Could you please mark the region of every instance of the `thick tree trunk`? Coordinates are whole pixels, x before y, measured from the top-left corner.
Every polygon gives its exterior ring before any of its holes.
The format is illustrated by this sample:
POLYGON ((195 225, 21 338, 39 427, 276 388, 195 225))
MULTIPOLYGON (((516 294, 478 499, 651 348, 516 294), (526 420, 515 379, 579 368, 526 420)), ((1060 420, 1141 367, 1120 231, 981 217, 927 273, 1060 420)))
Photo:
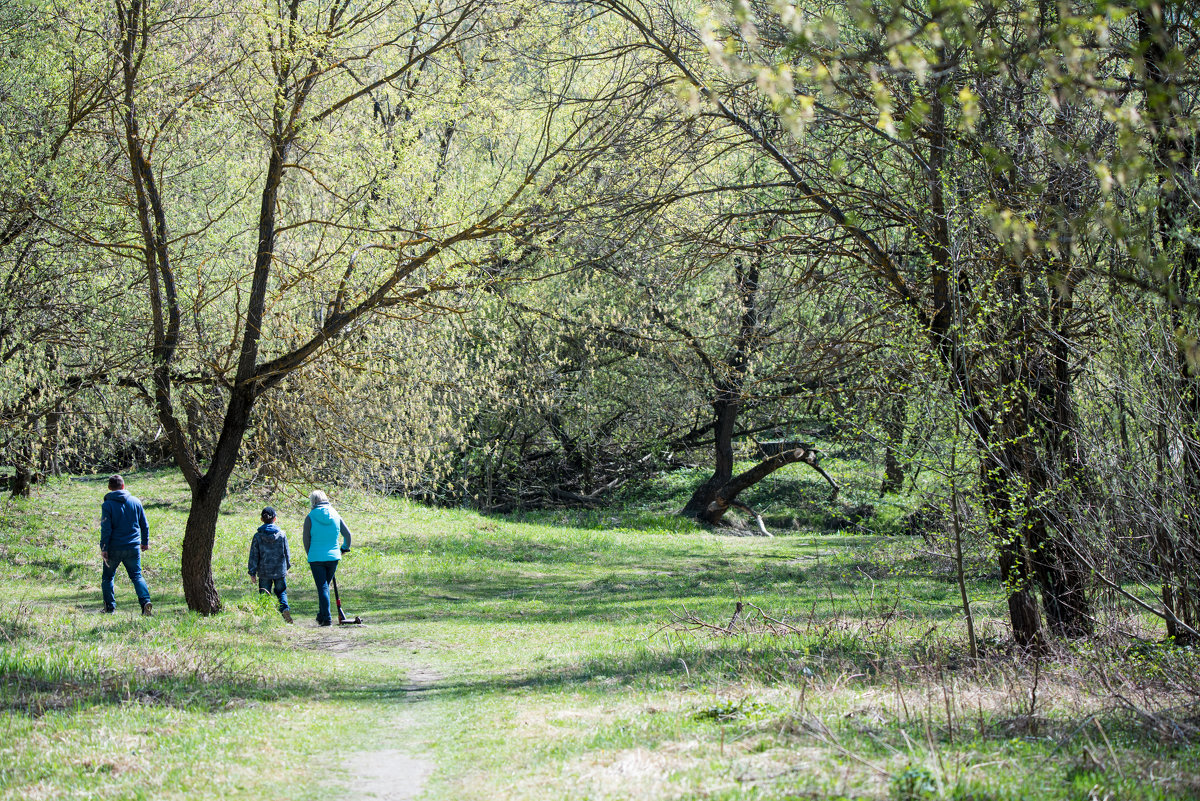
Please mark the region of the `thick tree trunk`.
POLYGON ((27 498, 31 496, 34 473, 31 467, 26 463, 16 465, 15 472, 12 484, 12 497, 23 497, 27 498))
POLYGON ((1023 648, 1039 650, 1044 648, 1041 621, 1034 592, 1029 559, 1023 534, 1014 514, 1011 483, 1006 478, 1007 468, 987 452, 981 458, 981 482, 988 511, 992 535, 997 548, 1001 577, 1006 593, 1011 625, 1015 641, 1023 648))
MULTIPOLYGON (((955 297, 962 292, 962 285, 955 282, 950 232, 951 228, 945 195, 945 165, 953 139, 949 134, 940 80, 933 83, 929 98, 931 109, 929 128, 930 136, 926 175, 933 235, 930 244, 934 267, 931 277, 934 312, 927 322, 930 341, 939 356, 957 393, 963 418, 973 435, 980 454, 981 484, 988 512, 990 532, 997 549, 1001 577, 1006 594, 1014 639, 1021 647, 1038 650, 1044 648, 1041 621, 1033 589, 1033 579, 1023 531, 1014 508, 1011 445, 997 453, 996 432, 1010 444, 1020 439, 1007 429, 1013 420, 991 420, 976 386, 976 374, 958 336, 955 320, 955 297)), ((1000 379, 1001 386, 1009 386, 1017 377, 1012 365, 1007 365, 1000 379)), ((939 63, 945 60, 945 50, 939 50, 939 63)))
POLYGON ((221 603, 215 585, 211 564, 212 553, 215 542, 215 531, 225 487, 218 490, 203 480, 192 493, 192 502, 186 524, 182 551, 181 574, 185 598, 188 608, 206 615, 221 611, 221 603))
POLYGON ((1022 416, 1008 425, 1014 444, 1009 468, 1026 495, 1024 528, 1030 562, 1040 590, 1046 620, 1054 634, 1070 637, 1090 636, 1093 627, 1088 589, 1089 572, 1077 550, 1082 547, 1074 520, 1087 495, 1086 469, 1082 460, 1067 343, 1071 340, 1065 323, 1071 315, 1074 278, 1069 264, 1070 242, 1066 233, 1060 241, 1061 260, 1046 266, 1046 275, 1052 277, 1047 288, 1053 298, 1048 321, 1024 308, 1022 354, 1019 360, 1020 402, 1012 405, 1010 414, 1022 416))
POLYGON ((256 399, 256 394, 251 386, 236 387, 230 398, 224 425, 207 472, 192 485, 192 503, 185 529, 181 561, 181 575, 188 608, 206 615, 219 612, 222 607, 214 584, 211 566, 216 524, 230 478, 236 465, 242 442, 250 423, 250 414, 256 399))
POLYGON ((1087 592, 1087 573, 1072 550, 1061 539, 1071 535, 1066 526, 1056 527, 1048 522, 1050 516, 1040 511, 1033 511, 1027 526, 1032 565, 1041 591, 1044 611, 1052 632, 1069 637, 1080 637, 1092 634, 1091 607, 1087 592))

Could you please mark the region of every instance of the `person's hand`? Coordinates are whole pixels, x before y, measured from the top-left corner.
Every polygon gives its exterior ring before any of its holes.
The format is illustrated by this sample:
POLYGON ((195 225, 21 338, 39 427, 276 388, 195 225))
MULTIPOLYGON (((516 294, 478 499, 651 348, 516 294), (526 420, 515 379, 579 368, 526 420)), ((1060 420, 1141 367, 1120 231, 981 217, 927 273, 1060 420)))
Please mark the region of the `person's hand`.
POLYGON ((108 562, 108 556, 107 551, 102 550, 101 553, 102 559, 106 565, 108 562))
POLYGON ((342 554, 348 553, 350 550, 350 548, 344 547, 343 546, 340 550, 342 554))
POLYGON ((149 546, 147 545, 142 545, 141 548, 141 552, 145 552, 149 550, 149 546))
POLYGON ((250 574, 249 575, 251 580, 256 582, 257 580, 256 574, 252 573, 250 574))

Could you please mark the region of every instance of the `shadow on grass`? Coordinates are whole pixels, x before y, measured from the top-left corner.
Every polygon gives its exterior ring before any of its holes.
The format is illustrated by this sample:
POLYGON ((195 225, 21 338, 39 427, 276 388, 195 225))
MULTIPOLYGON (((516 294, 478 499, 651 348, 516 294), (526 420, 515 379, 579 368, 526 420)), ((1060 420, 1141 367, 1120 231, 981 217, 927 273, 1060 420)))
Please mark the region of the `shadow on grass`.
POLYGON ((324 694, 318 684, 270 677, 220 653, 206 655, 178 673, 133 668, 127 669, 79 664, 63 653, 45 656, 10 650, 0 654, 0 711, 38 717, 50 712, 132 704, 169 706, 184 709, 214 712, 230 710, 250 703, 275 701, 286 698, 313 697, 324 694))
MULTIPOLYGON (((381 624, 432 620, 483 624, 519 621, 528 624, 629 621, 651 626, 666 620, 671 612, 688 609, 706 614, 731 614, 738 600, 772 607, 772 611, 790 620, 899 616, 929 621, 927 625, 960 618, 962 609, 953 601, 957 586, 947 581, 935 582, 925 598, 897 594, 892 583, 872 589, 870 583, 839 580, 799 581, 785 571, 763 570, 733 576, 716 571, 684 574, 661 571, 664 575, 611 575, 589 580, 548 580, 543 577, 504 576, 486 579, 419 582, 422 590, 375 586, 363 587, 350 575, 338 576, 345 608, 381 624)), ((292 594, 302 604, 303 595, 292 594)))
POLYGON ((633 551, 615 535, 629 533, 624 530, 598 530, 586 532, 581 539, 558 541, 533 535, 495 534, 489 530, 475 529, 465 533, 427 535, 417 538, 396 538, 363 546, 380 554, 395 557, 446 559, 472 559, 521 565, 574 566, 584 570, 603 568, 635 570, 695 570, 710 566, 735 568, 735 572, 753 570, 760 560, 812 558, 838 550, 870 552, 878 546, 879 538, 869 535, 813 535, 811 531, 795 532, 767 541, 730 535, 725 538, 732 544, 746 543, 748 553, 743 556, 719 552, 710 541, 689 541, 686 536, 642 540, 640 549, 633 551), (671 563, 648 567, 647 561, 669 559, 671 563), (787 549, 787 553, 772 552, 766 548, 787 549), (742 561, 745 566, 738 570, 736 561, 742 561))
POLYGON ((175 614, 166 620, 144 618, 134 610, 105 616, 99 613, 98 591, 58 595, 54 604, 97 611, 62 619, 38 604, 2 608, 0 618, 0 711, 35 717, 57 711, 78 711, 101 706, 150 705, 216 712, 284 698, 325 694, 316 677, 289 675, 273 668, 269 641, 260 645, 252 639, 257 628, 274 620, 269 603, 254 617, 229 622, 175 614))
POLYGON ((414 687, 404 683, 386 683, 339 689, 333 695, 344 698, 419 701, 441 698, 461 698, 525 690, 584 691, 602 694, 627 692, 630 687, 658 687, 666 680, 676 690, 752 679, 766 682, 795 684, 830 679, 890 684, 891 672, 912 661, 899 639, 886 635, 864 636, 854 631, 819 631, 770 638, 757 633, 739 634, 720 640, 706 640, 692 637, 680 644, 648 647, 625 653, 593 657, 574 665, 529 669, 517 675, 452 678, 414 687))
POLYGON ((57 556, 38 556, 31 558, 23 558, 18 562, 14 562, 14 566, 26 569, 34 569, 48 572, 58 580, 65 581, 72 581, 80 576, 95 573, 98 586, 101 569, 91 564, 72 559, 65 555, 57 556))
POLYGON ((172 509, 178 508, 180 510, 185 512, 190 510, 190 503, 186 500, 175 501, 163 500, 156 500, 154 501, 143 501, 143 508, 149 510, 172 509))

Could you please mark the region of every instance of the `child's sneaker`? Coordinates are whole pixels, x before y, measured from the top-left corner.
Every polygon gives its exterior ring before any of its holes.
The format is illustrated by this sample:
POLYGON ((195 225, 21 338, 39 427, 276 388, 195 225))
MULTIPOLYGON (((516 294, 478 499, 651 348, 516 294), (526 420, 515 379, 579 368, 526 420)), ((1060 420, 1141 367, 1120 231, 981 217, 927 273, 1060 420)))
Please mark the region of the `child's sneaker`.
POLYGON ((148 617, 153 616, 153 606, 152 602, 146 602, 142 607, 142 615, 148 617))

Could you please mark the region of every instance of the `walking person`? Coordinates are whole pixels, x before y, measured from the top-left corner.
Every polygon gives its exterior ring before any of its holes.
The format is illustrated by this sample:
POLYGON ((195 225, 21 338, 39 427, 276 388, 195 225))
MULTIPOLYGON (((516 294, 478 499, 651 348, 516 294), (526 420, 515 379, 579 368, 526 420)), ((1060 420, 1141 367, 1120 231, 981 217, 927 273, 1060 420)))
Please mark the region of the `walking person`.
POLYGON ((248 571, 251 579, 257 581, 260 593, 274 592, 278 600, 280 613, 288 624, 293 623, 288 602, 286 576, 290 569, 290 552, 286 535, 276 523, 277 514, 275 509, 268 506, 263 509, 260 516, 262 522, 252 539, 248 561, 248 571))
POLYGON ((141 553, 149 549, 149 529, 141 501, 126 491, 123 476, 114 474, 108 478, 108 491, 102 502, 100 530, 100 550, 104 565, 101 586, 105 613, 115 613, 114 578, 119 565, 123 565, 133 585, 144 616, 152 616, 153 610, 149 590, 141 571, 141 553))
POLYGON ((349 551, 351 546, 351 532, 333 507, 323 490, 315 490, 310 495, 311 510, 304 520, 302 536, 306 554, 318 593, 319 605, 317 620, 318 626, 332 626, 330 606, 330 585, 342 554, 349 551), (339 533, 343 539, 340 549, 338 545, 339 533))

